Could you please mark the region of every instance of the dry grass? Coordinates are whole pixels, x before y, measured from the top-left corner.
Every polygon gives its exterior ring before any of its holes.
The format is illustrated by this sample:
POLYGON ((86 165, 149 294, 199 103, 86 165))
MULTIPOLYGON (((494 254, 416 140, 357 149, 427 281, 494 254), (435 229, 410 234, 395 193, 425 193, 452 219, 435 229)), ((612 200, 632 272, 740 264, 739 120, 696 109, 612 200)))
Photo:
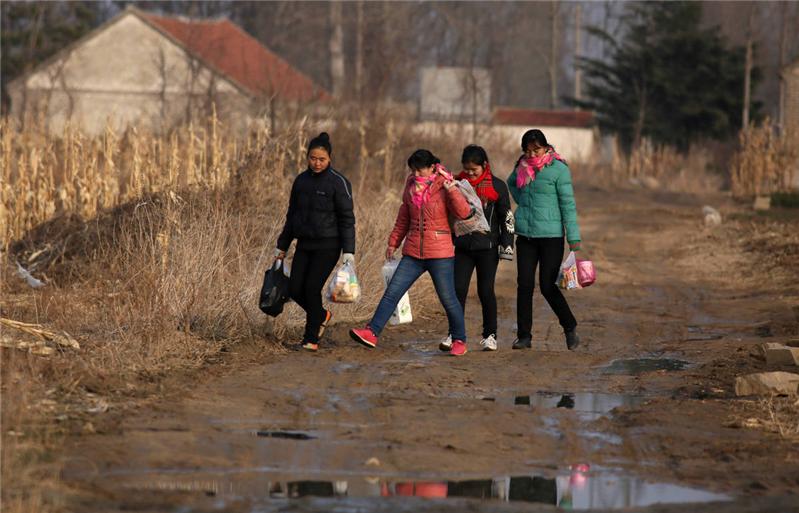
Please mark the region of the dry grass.
MULTIPOLYGON (((3 252, 1 292, 4 318, 35 324, 44 333, 67 333, 79 342, 80 350, 52 347, 44 357, 22 349, 33 347, 34 332, 3 329, 2 360, 2 495, 4 511, 47 511, 58 509, 58 445, 65 432, 94 432, 88 412, 154 396, 165 378, 190 375, 220 358, 221 352, 244 342, 267 351, 281 351, 282 343, 299 340, 305 313, 291 303, 279 318, 268 318, 257 309, 256 298, 283 221, 291 180, 305 165, 305 142, 319 130, 303 121, 279 134, 253 132, 239 139, 212 117, 204 127, 184 126, 163 137, 132 128, 121 135, 109 128, 100 137, 89 137, 71 127, 56 136, 37 126, 21 131, 6 119, 0 122, 2 153, 0 219, 3 252), (34 290, 16 275, 16 261, 47 285, 34 290)), ((399 200, 399 189, 405 175, 404 159, 417 144, 406 124, 376 117, 367 129, 343 123, 333 134, 335 166, 348 174, 356 190, 357 268, 365 295, 355 305, 335 305, 337 323, 356 323, 371 315, 383 290, 380 268, 399 200)), ((460 150, 446 140, 428 140, 429 148, 454 154, 460 150)), ((412 296, 423 299, 433 291, 429 282, 422 282, 412 296)))
POLYGON ((657 146, 647 143, 635 149, 628 155, 622 155, 610 164, 589 164, 575 167, 577 176, 581 179, 610 188, 636 186, 677 192, 704 193, 720 191, 724 184, 724 175, 717 170, 725 166, 723 155, 719 148, 709 145, 694 146, 686 155, 667 147, 657 146))
POLYGON ((732 192, 736 197, 747 198, 755 195, 768 194, 790 190, 792 178, 799 168, 799 133, 791 132, 779 135, 768 121, 760 126, 752 126, 739 133, 739 148, 734 157, 731 166, 731 180, 732 192))
POLYGON ((772 396, 757 401, 747 402, 742 405, 741 410, 735 417, 728 422, 729 426, 761 430, 779 435, 783 439, 790 442, 799 442, 799 400, 796 396, 788 397, 772 396))

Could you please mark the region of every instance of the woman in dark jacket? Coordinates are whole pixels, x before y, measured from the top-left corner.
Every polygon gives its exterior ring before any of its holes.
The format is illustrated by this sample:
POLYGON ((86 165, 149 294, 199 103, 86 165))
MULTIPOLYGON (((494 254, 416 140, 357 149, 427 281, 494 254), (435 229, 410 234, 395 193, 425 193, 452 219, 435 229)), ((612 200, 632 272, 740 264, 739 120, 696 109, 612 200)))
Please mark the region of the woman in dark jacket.
MULTIPOLYGON (((486 219, 490 227, 490 232, 486 233, 477 232, 454 238, 455 252, 455 268, 454 275, 456 292, 458 299, 465 311, 465 304, 472 275, 475 270, 477 275, 477 289, 482 308, 483 324, 481 347, 484 351, 497 351, 497 304, 494 286, 499 259, 513 259, 514 216, 511 207, 509 190, 505 182, 492 174, 490 165, 486 151, 478 145, 469 145, 463 149, 462 160, 463 171, 458 178, 468 180, 476 192, 482 203, 486 219)), ((449 335, 438 347, 443 351, 450 351, 453 340, 449 335)))
POLYGON ((283 259, 293 239, 297 239, 290 280, 290 297, 306 311, 306 322, 302 348, 312 351, 318 350, 318 342, 332 317, 332 312, 325 310, 322 305, 321 291, 343 250, 343 263, 354 263, 355 235, 352 188, 348 180, 331 166, 332 147, 327 133, 323 132, 309 142, 307 155, 309 168, 296 177, 292 187, 284 228, 278 239, 275 254, 277 260, 283 259))

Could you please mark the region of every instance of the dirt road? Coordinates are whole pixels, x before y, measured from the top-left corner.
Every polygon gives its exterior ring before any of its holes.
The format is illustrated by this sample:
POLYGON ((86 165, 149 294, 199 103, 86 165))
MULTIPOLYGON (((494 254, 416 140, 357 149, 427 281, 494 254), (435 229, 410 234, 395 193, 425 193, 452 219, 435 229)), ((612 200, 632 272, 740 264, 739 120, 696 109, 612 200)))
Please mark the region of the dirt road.
POLYGON ((733 376, 765 368, 751 353, 759 342, 786 339, 799 321, 796 285, 790 293, 762 281, 754 265, 719 233, 702 228, 700 201, 675 195, 583 189, 577 192, 585 244, 598 269, 598 284, 569 294, 585 344, 575 352, 567 352, 555 317, 536 292, 534 350, 511 351, 515 320, 515 263, 501 265, 497 286, 500 305, 500 350, 494 354, 476 351, 481 319, 475 296, 466 307, 471 352, 459 360, 439 353, 435 343, 447 333, 443 314, 418 315, 412 325, 388 329, 378 350, 370 351, 351 343, 342 324, 332 326, 318 355, 292 351, 255 364, 245 355, 235 355, 203 381, 184 385, 184 392, 168 391, 159 405, 103 427, 100 434, 73 439, 63 476, 76 492, 69 507, 86 511, 491 511, 640 508, 649 511, 799 511, 799 452, 797 446, 763 430, 742 428, 738 418, 754 403, 734 398, 733 376), (646 508, 661 501, 675 505, 646 508))

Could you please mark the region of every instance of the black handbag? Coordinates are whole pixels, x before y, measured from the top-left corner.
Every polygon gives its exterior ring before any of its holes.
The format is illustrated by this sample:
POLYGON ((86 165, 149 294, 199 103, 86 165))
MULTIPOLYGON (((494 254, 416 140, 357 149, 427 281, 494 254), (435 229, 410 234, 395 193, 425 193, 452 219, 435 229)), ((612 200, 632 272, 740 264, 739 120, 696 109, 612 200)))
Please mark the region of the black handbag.
POLYGON ((259 299, 259 308, 266 314, 275 317, 281 314, 285 304, 289 297, 289 278, 284 274, 283 261, 279 260, 274 263, 265 273, 259 299))

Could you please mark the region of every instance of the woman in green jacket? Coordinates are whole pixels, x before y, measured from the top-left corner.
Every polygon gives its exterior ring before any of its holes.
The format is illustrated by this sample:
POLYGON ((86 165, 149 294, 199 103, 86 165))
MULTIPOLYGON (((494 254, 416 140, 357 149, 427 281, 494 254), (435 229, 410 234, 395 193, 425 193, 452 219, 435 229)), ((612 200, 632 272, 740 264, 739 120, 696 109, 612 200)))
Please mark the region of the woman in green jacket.
POLYGON ((522 137, 521 146, 524 153, 519 159, 508 181, 510 192, 518 206, 515 213, 516 250, 517 254, 517 338, 512 349, 532 348, 533 298, 536 267, 540 265, 539 276, 541 293, 557 316, 565 333, 567 348, 573 351, 581 342, 576 332, 577 323, 566 300, 556 284, 557 279, 564 252, 564 231, 571 251, 577 251, 580 247, 580 236, 570 170, 564 161, 548 143, 542 130, 534 129, 526 132, 522 137))

